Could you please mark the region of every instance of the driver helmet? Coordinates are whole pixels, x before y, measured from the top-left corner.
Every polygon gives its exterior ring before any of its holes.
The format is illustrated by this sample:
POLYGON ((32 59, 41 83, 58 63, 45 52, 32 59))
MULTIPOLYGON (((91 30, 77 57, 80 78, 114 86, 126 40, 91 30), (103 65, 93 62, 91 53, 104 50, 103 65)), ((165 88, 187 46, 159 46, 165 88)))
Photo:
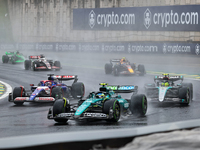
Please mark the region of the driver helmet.
POLYGON ((105 98, 105 94, 102 93, 98 93, 96 96, 96 98, 105 98))
POLYGON ((124 57, 122 57, 122 61, 125 62, 126 60, 126 58, 124 57))
POLYGON ((167 87, 169 86, 169 82, 164 82, 160 85, 167 87))
POLYGON ((16 54, 19 55, 19 51, 17 51, 16 54))
POLYGON ((48 86, 52 86, 52 82, 46 82, 45 85, 48 86))

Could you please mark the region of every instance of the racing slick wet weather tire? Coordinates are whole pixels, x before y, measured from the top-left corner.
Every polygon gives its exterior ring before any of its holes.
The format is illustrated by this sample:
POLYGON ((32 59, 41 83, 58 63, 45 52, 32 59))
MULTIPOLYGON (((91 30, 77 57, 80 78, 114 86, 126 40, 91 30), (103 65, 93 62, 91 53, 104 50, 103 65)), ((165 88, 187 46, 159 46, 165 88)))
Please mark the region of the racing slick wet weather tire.
POLYGON ((138 70, 140 73, 139 74, 140 76, 144 76, 145 72, 145 68, 144 65, 139 64, 138 66, 138 70))
POLYGON ((131 114, 138 116, 138 115, 141 116, 145 116, 145 115, 147 111, 147 99, 145 95, 143 94, 136 94, 138 95, 133 95, 131 96, 130 105, 129 107, 131 112, 133 113, 131 114))
POLYGON ((59 67, 59 69, 55 69, 56 71, 60 71, 61 65, 60 61, 55 61, 54 64, 54 66, 59 67))
POLYGON ((4 63, 8 63, 9 59, 10 58, 6 55, 3 55, 2 58, 2 62, 4 63))
POLYGON ((188 87, 190 91, 190 100, 194 99, 193 98, 193 84, 191 83, 182 83, 181 85, 184 87, 188 87))
POLYGON ((190 92, 189 87, 183 87, 179 89, 179 97, 181 100, 185 99, 183 100, 186 102, 182 103, 181 104, 186 106, 189 105, 191 97, 190 99, 190 92))
POLYGON ((112 72, 112 64, 108 63, 106 63, 105 66, 105 74, 111 74, 112 72))
MULTIPOLYGON (((25 96, 25 92, 23 88, 23 92, 21 87, 15 87, 13 91, 13 100, 17 97, 24 97, 25 96), (22 94, 22 95, 21 96, 21 94, 22 94)), ((23 105, 24 102, 14 102, 14 104, 19 105, 23 105)))
POLYGON ((24 64, 25 70, 29 70, 31 67, 31 60, 25 60, 24 64))
POLYGON ((75 82, 77 83, 73 83, 72 86, 71 94, 74 99, 77 99, 79 97, 77 96, 84 97, 85 91, 85 87, 83 83, 81 82, 75 82))
POLYGON ((63 97, 63 93, 61 87, 54 87, 51 92, 52 92, 51 95, 52 98, 53 96, 56 100, 64 98, 63 97))
POLYGON ((119 76, 119 67, 116 65, 115 65, 113 70, 114 76, 119 76))
MULTIPOLYGON (((65 100, 61 99, 59 99, 56 101, 55 102, 53 106, 53 117, 56 117, 58 114, 68 112, 66 110, 66 106, 69 106, 69 104, 65 104, 65 100)), ((67 119, 57 119, 55 118, 54 120, 59 123, 65 123, 69 120, 67 119)))
POLYGON ((121 109, 120 111, 120 105, 117 99, 112 99, 105 101, 103 105, 103 113, 108 114, 109 116, 110 110, 113 110, 113 118, 111 119, 106 120, 106 121, 111 122, 118 122, 118 121, 120 118, 121 109))

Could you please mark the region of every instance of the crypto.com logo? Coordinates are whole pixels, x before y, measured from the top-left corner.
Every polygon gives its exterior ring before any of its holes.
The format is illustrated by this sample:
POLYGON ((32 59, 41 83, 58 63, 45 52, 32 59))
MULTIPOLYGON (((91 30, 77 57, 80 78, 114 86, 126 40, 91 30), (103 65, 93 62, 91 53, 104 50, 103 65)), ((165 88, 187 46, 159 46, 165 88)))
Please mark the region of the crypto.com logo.
POLYGON ((96 15, 93 10, 89 13, 89 25, 92 29, 95 25, 95 23, 96 19, 95 21, 96 15))
POLYGON ((150 26, 151 24, 151 13, 149 9, 147 7, 147 9, 144 13, 144 24, 147 30, 150 26))

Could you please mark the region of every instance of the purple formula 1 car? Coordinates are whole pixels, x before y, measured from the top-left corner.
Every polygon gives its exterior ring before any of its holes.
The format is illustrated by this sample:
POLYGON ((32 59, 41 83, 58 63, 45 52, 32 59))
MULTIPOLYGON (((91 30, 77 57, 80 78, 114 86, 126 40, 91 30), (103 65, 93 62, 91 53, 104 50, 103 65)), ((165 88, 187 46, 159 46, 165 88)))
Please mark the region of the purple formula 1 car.
POLYGON ((72 98, 76 99, 79 97, 83 97, 85 93, 85 88, 83 83, 81 82, 77 82, 78 80, 77 75, 61 75, 63 76, 58 75, 54 76, 53 74, 49 74, 48 76, 48 80, 43 80, 39 82, 38 86, 34 86, 34 84, 30 84, 31 88, 30 90, 24 90, 26 89, 22 86, 18 87, 15 87, 12 93, 9 93, 9 97, 8 100, 9 102, 13 102, 17 105, 21 105, 25 102, 54 102, 58 99, 65 97, 66 98, 72 98), (65 85, 67 84, 62 83, 62 81, 67 81, 69 80, 74 80, 71 86, 65 85))

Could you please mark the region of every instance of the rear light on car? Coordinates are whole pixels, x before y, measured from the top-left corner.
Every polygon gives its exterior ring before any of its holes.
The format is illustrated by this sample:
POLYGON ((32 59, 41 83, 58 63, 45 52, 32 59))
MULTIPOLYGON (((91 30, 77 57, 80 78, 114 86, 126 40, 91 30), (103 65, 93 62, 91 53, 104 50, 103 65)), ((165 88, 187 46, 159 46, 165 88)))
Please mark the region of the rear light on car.
POLYGON ((30 84, 30 86, 34 86, 34 84, 30 84))

